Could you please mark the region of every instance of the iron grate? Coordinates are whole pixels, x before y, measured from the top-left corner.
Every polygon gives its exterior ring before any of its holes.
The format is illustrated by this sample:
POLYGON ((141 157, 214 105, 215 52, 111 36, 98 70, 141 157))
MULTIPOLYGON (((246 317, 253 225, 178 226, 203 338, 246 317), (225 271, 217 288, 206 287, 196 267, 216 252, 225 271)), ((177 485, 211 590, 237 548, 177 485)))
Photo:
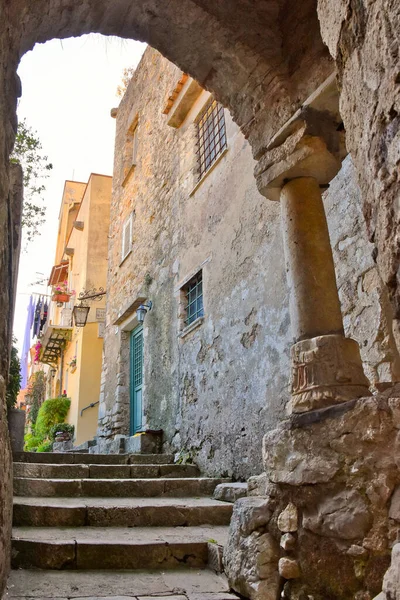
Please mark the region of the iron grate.
POLYGON ((224 111, 224 107, 215 100, 211 99, 204 108, 197 121, 198 147, 197 151, 199 168, 199 180, 215 161, 221 153, 227 147, 224 111))

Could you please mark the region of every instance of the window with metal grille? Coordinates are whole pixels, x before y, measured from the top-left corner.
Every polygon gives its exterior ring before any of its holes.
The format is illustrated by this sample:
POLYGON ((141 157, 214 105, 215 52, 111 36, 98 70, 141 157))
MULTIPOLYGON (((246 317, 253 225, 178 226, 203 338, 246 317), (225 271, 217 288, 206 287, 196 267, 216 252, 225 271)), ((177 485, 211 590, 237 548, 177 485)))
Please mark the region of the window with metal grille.
POLYGON ((199 180, 215 161, 221 153, 227 147, 226 136, 226 132, 224 112, 224 107, 211 98, 207 103, 197 120, 198 148, 197 152, 199 168, 198 177, 199 180))
POLYGON ((185 326, 189 325, 197 319, 204 316, 203 301, 203 292, 202 271, 200 271, 188 282, 184 288, 186 303, 185 316, 186 314, 185 322, 185 326))

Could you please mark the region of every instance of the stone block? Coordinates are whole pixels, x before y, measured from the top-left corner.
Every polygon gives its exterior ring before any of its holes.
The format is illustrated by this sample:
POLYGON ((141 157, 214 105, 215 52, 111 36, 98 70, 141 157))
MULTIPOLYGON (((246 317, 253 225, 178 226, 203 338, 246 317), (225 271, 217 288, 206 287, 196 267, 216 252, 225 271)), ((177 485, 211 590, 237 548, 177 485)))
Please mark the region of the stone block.
POLYGON ((125 451, 132 454, 136 453, 153 454, 159 454, 162 449, 162 430, 158 431, 148 431, 126 438, 125 443, 125 451))
POLYGON ((392 550, 392 555, 390 568, 389 568, 384 577, 383 586, 383 591, 385 594, 385 599, 390 600, 400 600, 400 543, 396 543, 392 550))
POLYGON ((195 465, 171 464, 173 465, 160 465, 159 470, 159 476, 168 478, 191 477, 198 477, 200 474, 198 467, 195 465))
POLYGON ((263 442, 263 455, 264 465, 270 479, 275 483, 283 483, 294 485, 314 484, 330 481, 336 474, 340 467, 339 456, 329 448, 325 449, 323 443, 315 442, 315 447, 318 447, 318 452, 314 452, 314 441, 307 431, 300 430, 292 431, 281 428, 265 434, 263 442))
POLYGON ((372 524, 372 518, 365 501, 359 492, 350 489, 346 489, 330 497, 328 496, 324 499, 315 507, 304 510, 303 519, 303 527, 321 536, 332 537, 348 540, 355 539, 361 539, 365 536, 372 524))
POLYGON ((73 443, 71 440, 67 440, 69 441, 55 442, 53 444, 53 452, 65 452, 73 449, 73 443))
POLYGON ((232 503, 233 503, 240 498, 246 497, 248 488, 247 483, 236 482, 238 483, 219 484, 215 489, 214 494, 214 499, 232 503))
POLYGON ((279 550, 275 540, 269 533, 260 533, 255 531, 248 536, 242 536, 237 528, 236 535, 230 535, 229 541, 224 550, 224 567, 231 588, 243 596, 252 600, 276 600, 279 588, 279 575, 278 568, 279 550))
POLYGON ((75 479, 88 477, 89 471, 89 467, 86 465, 60 464, 51 465, 53 464, 29 463, 15 463, 14 468, 14 477, 38 478, 59 479, 75 479))
POLYGON ((157 478, 159 475, 159 465, 151 465, 141 464, 139 465, 130 465, 130 478, 157 478))
POLYGON ((13 458, 14 462, 40 463, 53 464, 72 464, 74 461, 74 455, 67 453, 47 453, 25 452, 19 453, 13 453, 13 458))
POLYGON ((57 496, 68 497, 81 496, 81 480, 44 479, 18 478, 14 478, 14 495, 19 496, 55 497, 57 496))
POLYGON ((28 569, 32 568, 47 569, 59 569, 74 568, 75 564, 75 541, 42 542, 24 539, 12 539, 12 568, 17 569, 28 569))
POLYGON ((277 524, 280 531, 284 533, 295 532, 298 528, 298 514, 297 507, 293 503, 289 503, 283 511, 279 514, 277 524))
POLYGON ((262 474, 255 476, 250 477, 247 482, 248 487, 247 496, 266 496, 267 494, 266 492, 268 483, 268 479, 266 473, 262 473, 262 474))
POLYGON ((296 560, 287 557, 283 557, 279 559, 278 567, 280 576, 286 579, 294 579, 299 578, 301 574, 299 566, 296 560))
POLYGON ((399 522, 400 522, 400 486, 398 486, 395 490, 392 497, 389 510, 389 517, 399 522))
POLYGON ((163 464, 174 464, 174 456, 171 454, 147 454, 149 455, 141 454, 143 455, 138 454, 134 454, 129 456, 129 463, 133 465, 140 464, 158 465, 163 464))
POLYGON ((78 527, 86 525, 86 507, 77 505, 72 507, 68 506, 49 506, 26 504, 22 502, 14 502, 13 521, 14 526, 49 527, 78 527))
POLYGON ((163 570, 181 567, 203 568, 207 565, 208 555, 207 543, 203 542, 176 543, 154 542, 135 544, 130 544, 118 542, 105 544, 101 542, 84 542, 80 541, 77 545, 77 556, 76 561, 78 569, 158 569, 162 565, 163 570))
POLYGON ((87 476, 91 478, 104 479, 110 479, 108 478, 119 479, 130 478, 130 471, 131 467, 127 464, 115 465, 100 465, 102 464, 95 465, 91 464, 89 468, 90 468, 90 474, 87 476))

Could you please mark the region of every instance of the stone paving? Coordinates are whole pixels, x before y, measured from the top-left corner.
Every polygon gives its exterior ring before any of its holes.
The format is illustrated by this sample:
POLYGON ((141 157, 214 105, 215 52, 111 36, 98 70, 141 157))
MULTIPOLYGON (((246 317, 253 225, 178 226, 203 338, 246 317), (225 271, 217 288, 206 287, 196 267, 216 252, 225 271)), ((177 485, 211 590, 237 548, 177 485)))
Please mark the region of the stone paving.
POLYGON ((77 598, 89 600, 135 598, 143 599, 162 597, 171 600, 232 600, 237 597, 230 593, 226 578, 221 572, 221 557, 232 512, 232 504, 211 498, 216 486, 227 480, 201 477, 196 467, 189 465, 174 465, 169 455, 143 455, 37 454, 23 453, 14 457, 14 523, 12 545, 12 570, 4 600, 14 598, 39 600, 77 598))

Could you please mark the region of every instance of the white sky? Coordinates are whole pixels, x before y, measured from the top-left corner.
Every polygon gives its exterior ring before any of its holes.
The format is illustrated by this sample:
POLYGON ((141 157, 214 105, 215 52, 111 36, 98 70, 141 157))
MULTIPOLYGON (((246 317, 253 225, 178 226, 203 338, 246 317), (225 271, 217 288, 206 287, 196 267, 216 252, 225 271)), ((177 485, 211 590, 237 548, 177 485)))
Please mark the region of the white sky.
POLYGON ((29 296, 34 291, 46 292, 46 287, 30 285, 41 278, 36 272, 41 273, 47 278, 53 265, 58 224, 58 216, 65 179, 87 182, 91 172, 112 175, 115 126, 115 120, 110 117, 110 110, 120 102, 115 93, 124 68, 137 65, 146 46, 138 42, 116 38, 106 38, 98 33, 62 41, 54 40, 37 46, 23 57, 18 72, 22 82, 22 95, 18 109, 19 119, 26 118, 27 124, 35 130, 43 145, 43 152, 54 166, 46 182, 45 203, 47 208, 46 221, 39 237, 28 245, 27 251, 21 253, 14 327, 18 349, 22 348, 29 296))

